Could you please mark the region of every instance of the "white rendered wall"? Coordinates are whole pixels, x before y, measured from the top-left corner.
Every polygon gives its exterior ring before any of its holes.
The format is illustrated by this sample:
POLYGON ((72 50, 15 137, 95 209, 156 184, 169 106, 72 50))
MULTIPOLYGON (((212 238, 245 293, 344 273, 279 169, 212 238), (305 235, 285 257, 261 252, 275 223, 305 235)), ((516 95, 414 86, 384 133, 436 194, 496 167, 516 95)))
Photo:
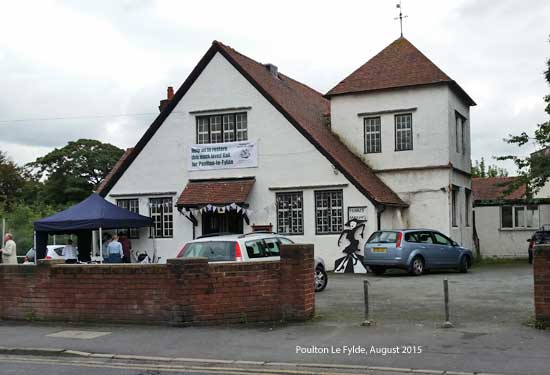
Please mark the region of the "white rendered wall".
MULTIPOLYGON (((256 181, 248 200, 253 213, 250 218, 250 224, 273 224, 276 231, 275 193, 268 188, 323 185, 348 184, 343 188, 344 219, 347 220, 347 206, 368 206, 368 229, 365 234, 366 239, 376 228, 376 214, 374 206, 340 172, 336 173, 330 163, 243 77, 218 53, 208 65, 172 113, 167 118, 157 132, 109 193, 107 198, 112 201, 117 200, 109 194, 124 194, 126 198, 132 198, 138 193, 175 191, 174 203, 189 179, 204 179, 209 178, 255 176, 256 181), (196 143, 196 119, 189 111, 220 109, 233 107, 252 107, 248 112, 248 140, 258 140, 259 168, 187 172, 188 145, 196 143)), ((334 260, 342 256, 336 244, 339 235, 315 235, 314 204, 313 189, 304 189, 303 193, 304 201, 304 236, 288 236, 296 242, 314 243, 316 254, 324 258, 329 269, 333 268, 334 260)), ((158 251, 164 260, 175 256, 184 242, 192 239, 192 225, 187 219, 175 211, 174 216, 174 237, 167 239, 157 239, 158 251)), ((140 240, 133 240, 134 248, 151 249, 151 242, 143 229, 140 240)), ((148 196, 140 197, 140 214, 149 215, 148 196)), ((201 222, 195 230, 197 236, 201 234, 201 222)), ((251 230, 245 224, 245 233, 251 230)), ((289 192, 300 189, 290 188, 289 192)))
POLYGON ((424 87, 406 88, 368 93, 336 96, 331 99, 331 128, 352 150, 363 158, 374 170, 445 165, 449 162, 449 89, 445 85, 424 87), (405 151, 395 151, 395 132, 394 113, 381 114, 381 132, 382 152, 364 154, 364 128, 363 117, 358 116, 359 113, 384 111, 417 107, 412 113, 413 139, 413 150, 405 151))

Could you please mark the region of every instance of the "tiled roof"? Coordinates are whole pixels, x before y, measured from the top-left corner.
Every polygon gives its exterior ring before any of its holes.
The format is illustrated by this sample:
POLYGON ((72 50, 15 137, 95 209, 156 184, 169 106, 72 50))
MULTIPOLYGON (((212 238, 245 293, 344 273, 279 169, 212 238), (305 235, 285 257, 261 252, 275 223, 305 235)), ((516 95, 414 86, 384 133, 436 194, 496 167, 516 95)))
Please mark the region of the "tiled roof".
POLYGON ((405 38, 401 37, 392 43, 339 83, 326 94, 330 96, 352 93, 364 92, 402 87, 444 83, 449 85, 471 105, 476 105, 473 101, 458 84, 454 81, 405 38))
POLYGON ((100 194, 103 190, 111 181, 119 170, 123 164, 129 156, 133 150, 133 148, 127 148, 121 157, 115 164, 111 170, 108 174, 102 181, 98 187, 96 191, 100 194))
POLYGON ((518 179, 517 177, 495 177, 493 178, 472 178, 472 190, 474 201, 492 201, 501 200, 503 201, 512 200, 526 199, 526 185, 521 186, 507 195, 503 194, 509 187, 506 185, 518 179))
POLYGON ((390 188, 377 177, 370 167, 344 145, 324 123, 324 116, 330 112, 329 101, 318 92, 299 82, 279 73, 277 78, 263 65, 243 55, 231 48, 219 42, 213 42, 221 48, 222 53, 261 92, 265 95, 269 101, 283 113, 288 120, 355 185, 358 189, 376 203, 401 206, 407 206, 390 188))
POLYGON ((218 204, 245 203, 255 181, 253 178, 247 178, 245 179, 238 179, 191 181, 187 184, 184 190, 178 199, 176 205, 180 206, 195 206, 207 204, 218 204))
POLYGON ((280 73, 276 75, 269 71, 266 66, 247 57, 218 41, 214 41, 211 47, 160 114, 140 140, 131 154, 124 162, 108 183, 104 185, 100 193, 105 196, 125 170, 137 156, 161 125, 164 120, 176 106, 216 53, 220 53, 308 140, 334 165, 342 172, 355 187, 375 203, 396 206, 408 206, 389 187, 378 178, 368 165, 346 147, 330 130, 323 121, 330 112, 329 101, 320 93, 311 88, 280 73))

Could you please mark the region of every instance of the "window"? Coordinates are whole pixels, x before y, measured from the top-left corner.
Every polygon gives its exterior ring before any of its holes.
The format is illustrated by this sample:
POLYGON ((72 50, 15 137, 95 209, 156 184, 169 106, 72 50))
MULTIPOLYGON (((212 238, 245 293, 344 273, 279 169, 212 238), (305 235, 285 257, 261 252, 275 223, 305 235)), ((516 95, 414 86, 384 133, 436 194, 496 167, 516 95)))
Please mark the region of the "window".
MULTIPOLYGON (((131 212, 138 213, 139 215, 139 203, 138 199, 117 199, 116 203, 118 207, 124 208, 130 211, 131 212)), ((138 239, 139 237, 139 229, 137 228, 130 228, 127 234, 130 239, 138 239)), ((123 233, 126 230, 122 230, 123 233)))
POLYGON ((418 242, 421 243, 432 244, 434 243, 433 238, 430 232, 420 232, 417 234, 418 242))
POLYGON ((538 206, 534 205, 529 205, 527 206, 501 206, 501 228, 507 229, 522 228, 539 228, 539 213, 538 206))
POLYGON ((395 150, 398 151, 413 150, 412 114, 401 114, 399 115, 395 115, 395 150))
POLYGON ((451 206, 452 212, 452 226, 454 227, 458 226, 458 214, 459 216, 458 207, 458 199, 459 187, 453 185, 452 190, 452 203, 451 201, 452 208, 451 206))
POLYGON ((468 228, 470 226, 471 206, 471 190, 467 189, 465 189, 465 224, 468 228))
POLYGON ((333 234, 340 233, 343 229, 343 194, 342 190, 337 190, 333 191, 315 191, 315 206, 316 228, 316 234, 333 234))
POLYGON ((452 244, 451 240, 439 233, 435 232, 433 232, 434 240, 435 238, 435 243, 438 244, 442 245, 451 246, 452 244))
POLYGON ((269 238, 264 240, 267 254, 267 256, 280 256, 280 252, 279 245, 280 241, 276 238, 269 238))
POLYGON ((173 209, 172 198, 150 198, 149 205, 150 203, 150 216, 153 220, 153 227, 151 230, 151 236, 158 238, 167 238, 173 236, 173 209))
POLYGON ((244 141, 248 139, 247 126, 247 113, 236 113, 234 114, 229 114, 205 116, 201 116, 197 117, 197 144, 230 142, 239 141, 244 141))
POLYGON ((263 240, 255 240, 253 241, 249 241, 245 244, 247 252, 249 259, 266 257, 267 255, 266 249, 263 240))
POLYGON ((398 232, 388 231, 377 231, 372 234, 369 238, 367 242, 370 243, 396 243, 397 241, 398 232))
POLYGON ((283 234, 303 234, 303 192, 293 192, 285 193, 276 193, 277 219, 277 232, 283 234))
POLYGON ((455 111, 455 136, 456 148, 456 152, 464 154, 466 153, 466 141, 465 136, 466 138, 465 130, 466 118, 459 113, 455 111))
POLYGON ((381 117, 373 117, 371 118, 364 118, 364 131, 365 153, 377 153, 381 152, 381 117))

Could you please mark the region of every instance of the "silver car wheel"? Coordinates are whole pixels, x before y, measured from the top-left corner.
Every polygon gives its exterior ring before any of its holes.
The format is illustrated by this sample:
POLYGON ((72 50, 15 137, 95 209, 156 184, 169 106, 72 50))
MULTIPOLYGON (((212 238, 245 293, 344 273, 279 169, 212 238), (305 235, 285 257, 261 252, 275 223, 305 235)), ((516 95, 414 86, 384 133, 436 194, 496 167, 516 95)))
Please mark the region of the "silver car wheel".
POLYGON ((422 274, 424 269, 424 265, 422 259, 418 258, 416 258, 413 260, 412 269, 414 274, 416 275, 420 275, 422 274))
POLYGON ((320 291, 324 289, 326 285, 327 281, 326 275, 324 271, 320 269, 316 269, 315 272, 315 291, 320 291))

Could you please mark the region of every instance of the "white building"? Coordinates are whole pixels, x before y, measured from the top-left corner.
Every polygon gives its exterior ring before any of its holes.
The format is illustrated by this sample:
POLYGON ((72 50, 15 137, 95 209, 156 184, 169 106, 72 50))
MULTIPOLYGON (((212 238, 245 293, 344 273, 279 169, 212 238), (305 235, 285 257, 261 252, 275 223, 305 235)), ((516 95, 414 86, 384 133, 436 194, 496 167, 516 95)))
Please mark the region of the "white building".
MULTIPOLYGON (((158 250, 163 259, 175 256, 183 243, 199 235, 215 232, 250 232, 256 224, 286 234, 296 242, 314 243, 317 254, 325 258, 329 269, 342 254, 336 243, 346 221, 352 216, 367 219, 365 239, 376 229, 422 227, 437 229, 467 246, 472 246, 470 158, 470 106, 476 105, 460 86, 439 69, 406 39, 399 38, 324 95, 280 73, 274 65, 258 63, 216 40, 180 88, 161 103, 161 112, 134 148, 128 150, 98 190, 108 200, 154 218, 158 250)), ((150 248, 149 230, 132 230, 134 248, 150 248)))
POLYGON ((485 258, 526 258, 528 254, 528 246, 527 239, 531 238, 535 231, 541 227, 550 225, 550 189, 547 183, 536 195, 529 199, 526 193, 526 186, 522 185, 508 193, 510 184, 518 177, 496 177, 494 178, 474 178, 472 182, 474 201, 475 227, 478 240, 477 252, 485 258))

